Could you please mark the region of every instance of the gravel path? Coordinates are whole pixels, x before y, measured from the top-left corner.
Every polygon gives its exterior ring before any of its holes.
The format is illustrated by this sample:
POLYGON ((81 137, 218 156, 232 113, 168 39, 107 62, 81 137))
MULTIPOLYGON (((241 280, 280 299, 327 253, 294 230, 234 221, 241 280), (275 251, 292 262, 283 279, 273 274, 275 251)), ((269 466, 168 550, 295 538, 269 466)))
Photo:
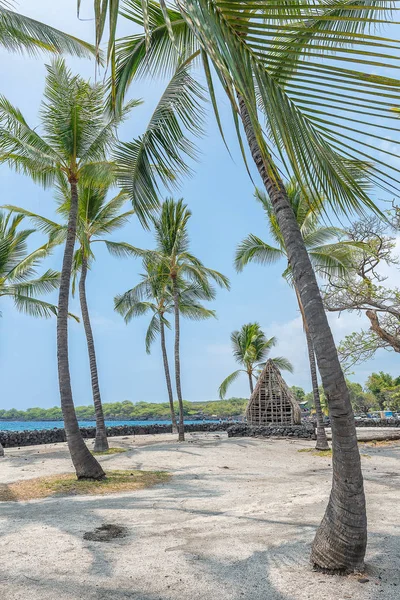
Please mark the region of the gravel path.
MULTIPOLYGON (((190 434, 186 443, 178 445, 172 435, 113 438, 110 444, 128 447, 127 453, 99 457, 106 468, 169 470, 173 475, 171 481, 162 486, 137 492, 103 497, 75 497, 0 504, 0 595, 2 600, 282 600, 398 600, 400 595, 399 442, 384 446, 361 445, 368 505, 369 531, 366 583, 360 583, 357 577, 326 576, 312 571, 308 562, 311 542, 326 505, 330 489, 331 461, 299 450, 314 446, 308 441, 228 439, 222 434, 190 434), (83 539, 84 534, 103 524, 121 525, 127 528, 128 536, 108 542, 96 542, 83 539)), ((0 483, 72 470, 65 444, 8 450, 0 465, 0 483)))

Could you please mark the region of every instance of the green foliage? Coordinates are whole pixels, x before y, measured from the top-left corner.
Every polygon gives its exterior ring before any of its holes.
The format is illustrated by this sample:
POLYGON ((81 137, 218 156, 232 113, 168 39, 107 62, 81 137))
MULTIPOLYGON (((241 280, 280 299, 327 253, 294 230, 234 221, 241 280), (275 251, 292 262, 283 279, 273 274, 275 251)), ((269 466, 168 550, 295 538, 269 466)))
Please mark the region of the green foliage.
POLYGON ((18 52, 25 51, 31 55, 36 55, 40 52, 57 53, 55 54, 67 53, 82 57, 89 57, 95 54, 95 47, 72 36, 66 34, 54 28, 13 11, 9 10, 11 3, 6 0, 0 0, 0 45, 9 51, 18 52))
MULTIPOLYGON (((103 404, 104 417, 108 420, 170 420, 170 410, 169 403, 151 403, 141 402, 133 403, 126 400, 122 402, 108 403, 103 404)), ((232 398, 222 401, 198 402, 183 401, 185 417, 212 418, 210 417, 223 418, 236 417, 243 414, 247 403, 247 399, 241 398, 232 398)), ((62 413, 59 407, 45 409, 36 407, 22 411, 15 409, 0 409, 0 419, 30 421, 53 420, 58 421, 62 420, 62 413)), ((75 407, 78 420, 95 420, 95 414, 93 405, 75 407)), ((178 403, 175 403, 175 411, 178 412, 178 403)))
POLYGON ((51 248, 47 244, 29 253, 27 249, 27 242, 35 230, 31 229, 22 230, 18 228, 24 218, 22 215, 17 216, 0 211, 0 297, 8 296, 13 300, 16 308, 20 311, 36 317, 49 317, 57 314, 56 306, 38 299, 34 296, 48 293, 58 288, 59 284, 59 273, 52 270, 49 270, 37 277, 37 268, 41 260, 49 254, 51 248))
POLYGON ((300 387, 296 386, 291 386, 291 390, 299 402, 307 401, 306 400, 306 395, 304 389, 300 387))
MULTIPOLYGON (((287 183, 286 188, 289 201, 295 215, 305 245, 316 273, 321 277, 343 275, 351 264, 356 245, 352 246, 347 240, 342 240, 345 236, 345 231, 336 227, 323 225, 324 218, 323 213, 324 205, 322 195, 313 197, 311 190, 305 189, 293 179, 287 183)), ((242 271, 245 266, 252 262, 264 265, 272 264, 282 259, 287 260, 287 253, 284 240, 274 213, 271 201, 263 191, 257 189, 255 196, 262 206, 266 216, 269 233, 274 245, 269 244, 252 234, 243 240, 237 247, 235 258, 235 267, 238 272, 242 271)), ((292 272, 288 263, 282 275, 292 285, 292 272)))
MULTIPOLYGON (((277 341, 275 337, 267 339, 259 324, 255 322, 243 325, 240 330, 234 331, 231 335, 232 351, 235 359, 243 368, 235 371, 226 377, 219 387, 219 396, 222 400, 225 396, 229 387, 239 376, 243 372, 247 374, 249 378, 256 379, 256 372, 261 370, 265 366, 265 362, 272 348, 276 345, 277 341)), ((289 360, 283 357, 276 357, 272 359, 278 368, 287 370, 292 373, 293 368, 289 360)))
POLYGON ((398 410, 400 407, 400 376, 395 378, 388 373, 381 372, 377 373, 373 373, 367 378, 366 387, 372 394, 380 410, 398 410))

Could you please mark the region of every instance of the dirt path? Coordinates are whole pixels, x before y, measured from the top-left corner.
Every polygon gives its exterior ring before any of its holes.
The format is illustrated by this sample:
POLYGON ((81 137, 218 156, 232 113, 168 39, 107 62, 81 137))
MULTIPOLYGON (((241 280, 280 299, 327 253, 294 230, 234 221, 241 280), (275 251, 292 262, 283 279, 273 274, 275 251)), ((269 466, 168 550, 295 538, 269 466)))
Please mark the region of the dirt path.
MULTIPOLYGON (((325 507, 330 488, 331 459, 297 451, 314 445, 303 441, 228 439, 222 434, 191 434, 185 444, 177 444, 172 435, 111 439, 112 445, 127 446, 129 452, 99 458, 106 468, 168 470, 174 475, 167 485, 115 496, 58 498, 19 503, 0 503, 0 587, 2 600, 216 600, 345 600, 396 600, 400 597, 399 476, 400 444, 361 447, 368 503, 369 534, 367 583, 361 584, 356 577, 325 576, 312 571, 308 563, 310 544, 325 507), (106 543, 84 540, 83 535, 105 523, 127 527, 127 536, 106 543)), ((10 450, 0 464, 0 483, 71 470, 71 463, 64 444, 10 450)))

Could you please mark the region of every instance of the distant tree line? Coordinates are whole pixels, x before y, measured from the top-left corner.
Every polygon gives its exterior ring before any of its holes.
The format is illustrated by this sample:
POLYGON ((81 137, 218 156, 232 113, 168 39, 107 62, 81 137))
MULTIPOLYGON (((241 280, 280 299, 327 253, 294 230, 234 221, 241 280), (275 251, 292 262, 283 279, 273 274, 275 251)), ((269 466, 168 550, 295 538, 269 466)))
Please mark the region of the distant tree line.
MULTIPOLYGON (((122 402, 108 403, 103 404, 105 418, 109 420, 150 420, 155 419, 170 420, 171 416, 169 403, 155 403, 139 402, 135 403, 126 400, 122 402)), ((204 402, 195 402, 183 401, 184 416, 188 418, 228 418, 243 415, 248 400, 244 398, 232 398, 228 400, 204 402)), ((61 408, 55 407, 46 409, 35 407, 23 411, 12 408, 8 410, 0 409, 0 419, 9 420, 36 421, 49 420, 63 420, 61 408)), ((94 405, 88 406, 76 406, 76 412, 79 420, 95 420, 94 405)), ((178 403, 174 403, 175 413, 179 412, 178 403)))
MULTIPOLYGON (((346 381, 352 406, 355 413, 361 412, 366 413, 373 411, 380 411, 385 410, 396 411, 400 411, 400 377, 394 377, 388 373, 381 372, 371 374, 363 387, 360 383, 353 382, 348 379, 346 381)), ((307 407, 313 408, 313 396, 312 392, 306 393, 301 387, 293 386, 292 389, 299 402, 307 402, 307 407)), ((321 386, 320 390, 322 410, 327 414, 327 404, 325 395, 321 386)))

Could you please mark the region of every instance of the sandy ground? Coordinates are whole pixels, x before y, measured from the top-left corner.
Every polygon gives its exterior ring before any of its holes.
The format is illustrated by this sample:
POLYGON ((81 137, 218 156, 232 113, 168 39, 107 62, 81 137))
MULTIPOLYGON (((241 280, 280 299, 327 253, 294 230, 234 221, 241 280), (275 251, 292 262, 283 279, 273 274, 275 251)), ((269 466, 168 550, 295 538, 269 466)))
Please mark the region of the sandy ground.
MULTIPOLYGON (((100 457, 105 468, 169 470, 174 476, 168 483, 151 489, 103 497, 85 496, 0 504, 0 596, 1 600, 282 600, 396 600, 400 599, 400 522, 399 441, 386 446, 361 446, 368 506, 369 530, 366 583, 360 583, 357 577, 328 576, 313 572, 309 564, 310 544, 327 502, 331 481, 331 460, 298 451, 314 445, 306 441, 227 439, 224 434, 190 434, 185 444, 177 444, 172 435, 111 438, 112 446, 127 446, 127 453, 100 457), (105 523, 128 527, 128 537, 104 543, 83 540, 83 534, 105 523)), ((71 471, 72 465, 64 444, 8 450, 0 465, 0 482, 4 483, 40 475, 71 471)))

